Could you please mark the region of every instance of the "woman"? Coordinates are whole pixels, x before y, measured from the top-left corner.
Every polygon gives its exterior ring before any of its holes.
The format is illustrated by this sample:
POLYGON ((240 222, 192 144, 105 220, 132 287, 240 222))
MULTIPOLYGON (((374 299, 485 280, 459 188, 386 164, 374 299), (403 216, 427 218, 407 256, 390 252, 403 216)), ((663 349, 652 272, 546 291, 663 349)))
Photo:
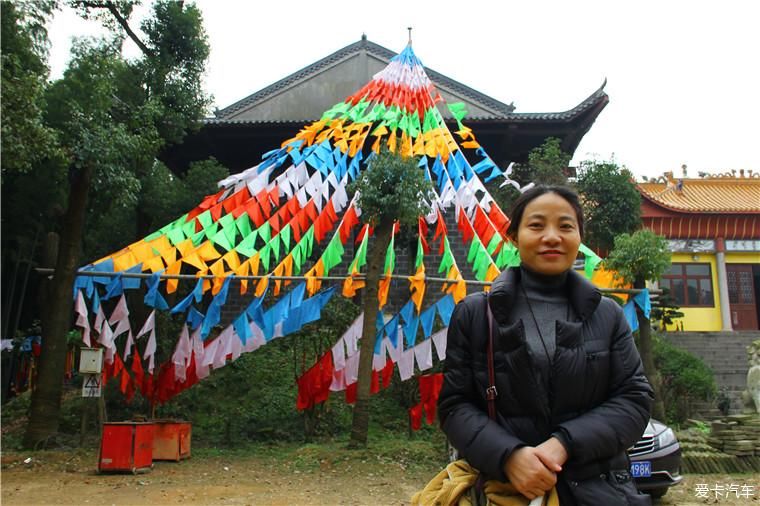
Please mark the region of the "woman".
POLYGON ((565 187, 538 186, 521 195, 513 206, 507 234, 520 252, 521 266, 506 269, 493 283, 490 293, 471 294, 456 306, 449 329, 443 386, 439 398, 439 414, 444 432, 463 458, 488 478, 509 482, 530 500, 556 487, 561 505, 650 505, 649 497, 637 493, 630 475, 626 450, 639 439, 647 424, 653 398, 630 329, 619 305, 602 295, 593 285, 572 269, 583 235, 583 214, 577 194, 565 187), (486 392, 489 385, 487 350, 489 326, 487 304, 493 314, 496 422, 488 418, 486 392))

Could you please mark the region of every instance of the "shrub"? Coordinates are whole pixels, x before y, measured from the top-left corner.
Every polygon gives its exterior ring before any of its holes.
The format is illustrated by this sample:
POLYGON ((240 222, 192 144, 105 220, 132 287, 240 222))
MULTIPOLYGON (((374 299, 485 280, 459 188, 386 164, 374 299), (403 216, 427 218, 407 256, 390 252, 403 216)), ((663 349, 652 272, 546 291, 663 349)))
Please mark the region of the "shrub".
POLYGON ((654 335, 654 356, 655 364, 660 372, 662 380, 662 395, 666 410, 667 422, 672 423, 681 423, 691 416, 690 405, 696 401, 708 401, 714 398, 717 390, 713 372, 701 359, 684 350, 677 348, 658 335, 654 335))

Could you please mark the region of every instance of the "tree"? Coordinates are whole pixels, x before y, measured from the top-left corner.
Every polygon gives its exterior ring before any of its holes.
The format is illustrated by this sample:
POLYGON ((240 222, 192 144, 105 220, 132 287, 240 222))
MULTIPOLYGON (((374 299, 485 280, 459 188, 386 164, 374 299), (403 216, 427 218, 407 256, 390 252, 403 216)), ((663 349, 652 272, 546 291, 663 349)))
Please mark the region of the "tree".
MULTIPOLYGON (((556 185, 567 185, 568 166, 571 156, 561 150, 561 143, 558 138, 550 137, 545 140, 543 144, 531 150, 526 164, 515 164, 510 178, 524 186, 530 183, 556 185)), ((503 209, 509 209, 511 205, 520 195, 520 191, 510 184, 502 185, 503 179, 498 178, 486 184, 486 188, 497 203, 503 209)))
POLYGON ((668 326, 676 324, 676 320, 683 318, 684 313, 680 311, 680 306, 676 303, 675 299, 668 288, 661 288, 662 292, 659 296, 657 307, 652 307, 651 320, 660 324, 654 328, 662 332, 667 332, 668 326))
MULTIPOLYGON (((670 253, 666 240, 649 230, 640 230, 632 234, 622 234, 615 238, 614 248, 606 260, 607 267, 617 272, 619 276, 627 283, 632 283, 634 288, 643 289, 647 280, 657 280, 670 267, 671 261, 670 253)), ((653 417, 664 420, 665 414, 661 393, 661 379, 655 365, 650 320, 637 305, 637 317, 639 325, 639 348, 646 374, 655 391, 655 402, 653 410, 653 417)))
POLYGON ((568 165, 572 157, 561 149, 561 142, 559 138, 551 137, 546 139, 542 145, 535 148, 529 152, 528 165, 533 174, 533 179, 537 184, 558 185, 563 185, 567 183, 567 173, 568 165))
POLYGON ((15 336, 27 294, 28 281, 34 278, 33 260, 43 241, 45 226, 59 209, 61 174, 57 161, 62 154, 57 147, 55 131, 43 123, 44 91, 48 74, 47 59, 47 32, 44 26, 55 5, 54 1, 39 0, 21 3, 5 1, 0 2, 0 28, 2 68, 1 79, 2 83, 0 153, 3 195, 2 202, 3 297, 2 302, 3 336, 15 336))
POLYGON ((30 2, 25 5, 2 0, 1 5, 2 73, 2 99, 0 103, 2 118, 2 129, 1 144, 3 177, 9 172, 24 173, 31 171, 33 165, 53 155, 55 150, 55 132, 43 124, 42 113, 44 107, 43 92, 48 73, 46 61, 47 37, 44 25, 53 8, 53 2, 30 2))
POLYGON ((351 186, 349 190, 358 192, 357 205, 362 211, 363 220, 374 227, 374 241, 369 248, 367 258, 366 286, 362 302, 364 316, 361 343, 356 403, 354 409, 350 444, 355 447, 366 446, 368 433, 370 388, 376 331, 375 327, 378 309, 378 286, 386 253, 396 220, 402 225, 416 225, 419 216, 427 213, 434 196, 432 184, 425 179, 416 159, 403 157, 384 148, 379 154, 371 159, 367 168, 351 186))
POLYGON ((575 185, 582 197, 586 221, 584 242, 592 248, 604 254, 612 249, 616 235, 635 232, 641 226, 641 197, 636 189, 633 175, 627 168, 619 166, 614 160, 606 161, 589 160, 581 162, 575 185))
POLYGON ((537 184, 556 185, 563 185, 567 184, 567 176, 568 164, 573 156, 561 150, 561 140, 555 137, 549 137, 539 146, 531 150, 528 156, 528 161, 526 165, 518 165, 515 170, 517 179, 526 184, 533 182, 537 184))
POLYGON ((142 58, 126 61, 120 54, 121 33, 113 32, 112 40, 80 41, 75 45, 72 60, 62 79, 52 84, 47 91, 46 123, 57 132, 61 149, 65 154, 65 170, 68 174, 69 185, 65 212, 60 224, 61 237, 54 277, 46 294, 47 302, 42 314, 43 344, 39 367, 37 388, 33 393, 29 425, 23 441, 26 447, 38 446, 57 432, 66 347, 65 334, 71 320, 73 279, 79 265, 88 205, 107 209, 111 205, 133 205, 137 202, 142 179, 152 168, 159 150, 166 144, 180 142, 186 132, 198 127, 209 101, 200 88, 201 76, 209 50, 200 12, 194 5, 164 0, 154 3, 152 16, 142 24, 145 40, 140 40, 128 24, 133 2, 71 2, 86 15, 106 11, 143 52, 142 58))

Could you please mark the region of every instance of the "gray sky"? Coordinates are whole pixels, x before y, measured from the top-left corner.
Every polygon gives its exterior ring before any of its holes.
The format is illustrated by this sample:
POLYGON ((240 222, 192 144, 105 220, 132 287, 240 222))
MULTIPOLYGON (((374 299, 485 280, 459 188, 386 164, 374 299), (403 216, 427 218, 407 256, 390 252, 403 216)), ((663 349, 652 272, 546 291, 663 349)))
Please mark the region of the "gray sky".
MULTIPOLYGON (((199 0, 211 46, 205 89, 214 96, 214 105, 222 108, 367 35, 370 40, 397 52, 407 44, 407 26, 413 26, 413 49, 426 66, 501 101, 515 104, 517 112, 550 112, 570 109, 596 90, 606 77, 610 102, 581 143, 573 160, 614 157, 637 175, 656 176, 687 163, 690 177, 701 171, 716 172, 742 168, 760 171, 760 96, 760 57, 760 3, 751 0, 715 2, 669 0, 626 2, 594 1, 441 1, 387 0, 373 3, 352 1, 284 1, 199 0)), ((52 78, 60 77, 67 63, 71 37, 98 33, 97 21, 84 21, 67 11, 58 14, 50 27, 52 78)), ((147 11, 145 6, 134 13, 137 19, 147 11)))

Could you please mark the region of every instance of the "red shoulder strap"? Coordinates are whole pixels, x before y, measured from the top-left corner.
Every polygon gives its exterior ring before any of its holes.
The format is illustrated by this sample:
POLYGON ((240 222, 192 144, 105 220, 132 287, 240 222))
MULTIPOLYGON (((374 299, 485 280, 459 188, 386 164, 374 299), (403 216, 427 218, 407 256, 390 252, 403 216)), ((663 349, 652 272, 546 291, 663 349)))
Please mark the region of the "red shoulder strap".
POLYGON ((496 411, 495 400, 498 394, 495 384, 494 359, 493 315, 487 297, 486 302, 488 325, 488 336, 487 357, 488 377, 489 385, 486 391, 486 397, 488 405, 488 411, 489 417, 496 422, 496 411))

